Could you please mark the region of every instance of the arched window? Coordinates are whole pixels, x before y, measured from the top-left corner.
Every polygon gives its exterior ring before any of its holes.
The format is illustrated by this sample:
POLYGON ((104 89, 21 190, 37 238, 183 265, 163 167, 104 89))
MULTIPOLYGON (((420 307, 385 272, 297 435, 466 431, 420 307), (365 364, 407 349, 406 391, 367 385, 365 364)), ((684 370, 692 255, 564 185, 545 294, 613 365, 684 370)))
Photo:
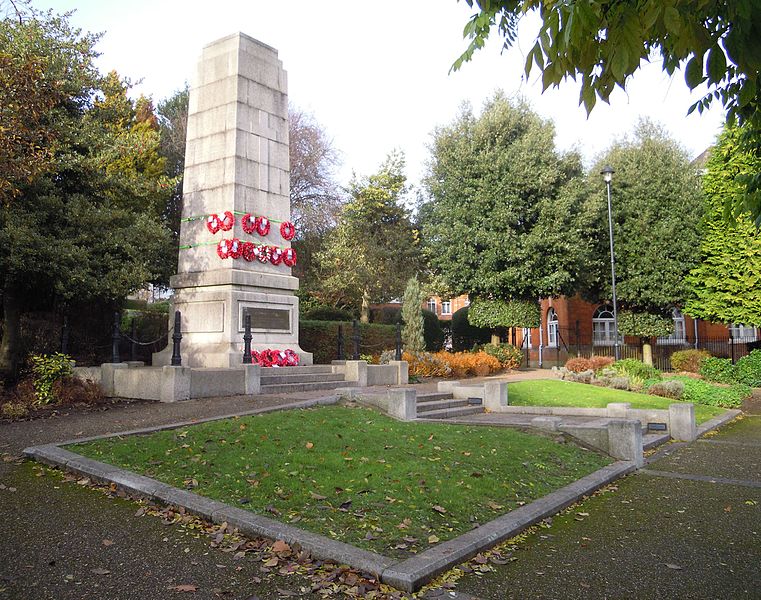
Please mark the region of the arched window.
POLYGON ((548 347, 557 347, 559 338, 558 331, 558 318, 554 308, 550 308, 547 313, 547 329, 548 347))
POLYGON ((592 324, 593 322, 593 345, 613 345, 615 341, 615 321, 612 305, 602 305, 598 307, 593 315, 592 324))
POLYGON ((686 335, 685 320, 683 314, 676 308, 672 308, 672 316, 674 324, 674 330, 671 335, 657 338, 657 343, 664 345, 670 344, 675 345, 686 343, 686 335))
POLYGON ((532 346, 531 328, 522 328, 522 342, 521 347, 530 349, 534 346, 532 346))

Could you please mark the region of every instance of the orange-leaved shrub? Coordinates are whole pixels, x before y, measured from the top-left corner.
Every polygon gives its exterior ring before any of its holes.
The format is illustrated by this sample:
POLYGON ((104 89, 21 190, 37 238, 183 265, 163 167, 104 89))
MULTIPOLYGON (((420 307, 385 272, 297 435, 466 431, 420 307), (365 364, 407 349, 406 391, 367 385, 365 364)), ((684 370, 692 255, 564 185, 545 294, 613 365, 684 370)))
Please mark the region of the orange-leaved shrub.
POLYGON ((569 371, 576 373, 580 373, 591 369, 591 365, 589 360, 585 358, 580 357, 576 357, 568 360, 565 365, 565 368, 569 371))
POLYGON ((483 351, 477 352, 460 352, 454 353, 442 352, 436 353, 436 356, 447 363, 451 369, 452 373, 452 377, 459 378, 469 376, 484 376, 502 370, 502 366, 499 360, 483 351))
POLYGON ((411 376, 424 377, 450 377, 453 372, 446 361, 442 360, 439 353, 434 354, 426 352, 411 352, 405 351, 402 355, 402 360, 407 361, 409 366, 409 373, 411 376))
POLYGON ((599 356, 595 355, 586 360, 589 360, 590 367, 593 371, 598 372, 607 367, 611 366, 615 361, 614 357, 606 356, 599 356))

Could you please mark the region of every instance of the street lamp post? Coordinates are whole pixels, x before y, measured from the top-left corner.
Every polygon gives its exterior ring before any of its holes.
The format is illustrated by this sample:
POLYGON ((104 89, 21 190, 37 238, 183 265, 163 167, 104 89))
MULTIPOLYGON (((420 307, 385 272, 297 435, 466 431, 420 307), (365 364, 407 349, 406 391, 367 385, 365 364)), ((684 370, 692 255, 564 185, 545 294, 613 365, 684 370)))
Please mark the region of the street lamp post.
POLYGON ((620 359, 619 335, 618 330, 618 319, 617 304, 616 285, 615 262, 614 243, 612 217, 611 192, 611 186, 614 170, 611 166, 607 165, 600 171, 606 183, 609 230, 611 270, 612 280, 612 293, 614 324, 614 352, 616 361, 620 359))

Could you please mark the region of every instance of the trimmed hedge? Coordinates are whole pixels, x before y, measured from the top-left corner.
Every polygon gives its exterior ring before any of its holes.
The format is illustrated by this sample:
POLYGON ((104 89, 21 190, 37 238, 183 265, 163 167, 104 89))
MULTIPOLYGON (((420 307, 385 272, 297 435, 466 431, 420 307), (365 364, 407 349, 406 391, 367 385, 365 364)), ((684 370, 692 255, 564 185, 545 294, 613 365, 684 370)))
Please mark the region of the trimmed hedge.
POLYGON ((441 350, 443 346, 445 338, 445 334, 437 315, 431 311, 424 309, 422 311, 424 322, 424 337, 426 350, 429 352, 437 352, 441 350))
MULTIPOLYGON (((302 320, 299 324, 299 339, 301 348, 314 354, 313 358, 314 364, 328 364, 333 360, 337 359, 337 348, 338 326, 343 323, 344 345, 345 356, 350 357, 353 352, 353 331, 351 322, 326 321, 312 321, 302 320)), ((396 329, 394 325, 370 324, 360 323, 360 354, 379 354, 384 350, 395 349, 396 329)))
POLYGON ((349 311, 336 307, 322 305, 324 306, 316 306, 304 312, 301 316, 304 321, 349 321, 353 319, 354 315, 349 311))
POLYGON ((451 324, 452 342, 454 351, 469 351, 477 344, 485 344, 491 342, 491 330, 472 326, 468 320, 468 307, 463 307, 455 312, 452 316, 451 324))

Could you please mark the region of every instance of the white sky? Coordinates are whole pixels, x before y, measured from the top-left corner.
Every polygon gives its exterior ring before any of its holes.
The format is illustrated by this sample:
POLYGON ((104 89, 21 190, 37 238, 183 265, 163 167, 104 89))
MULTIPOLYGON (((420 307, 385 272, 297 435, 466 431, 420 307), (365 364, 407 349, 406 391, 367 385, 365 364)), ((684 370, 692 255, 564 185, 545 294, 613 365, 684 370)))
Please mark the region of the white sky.
POLYGON ((578 105, 578 87, 572 81, 543 95, 537 70, 527 83, 522 78, 525 55, 533 39, 528 26, 519 46, 502 55, 496 40, 456 73, 448 74, 449 67, 466 46, 461 33, 471 11, 465 3, 452 0, 388 0, 372 2, 357 0, 214 0, 132 0, 128 3, 111 0, 34 0, 37 9, 76 10, 71 22, 87 31, 105 32, 99 46, 101 71, 115 69, 123 76, 144 80, 135 92, 152 96, 157 103, 191 80, 199 52, 205 44, 239 30, 277 49, 289 78, 289 101, 313 113, 340 151, 343 163, 338 175, 344 185, 353 173, 371 174, 391 149, 398 148, 406 153, 410 183, 416 184, 423 173, 432 130, 453 120, 462 101, 470 101, 476 109, 499 87, 509 95, 522 93, 540 114, 555 121, 559 149, 578 148, 588 164, 616 138, 629 133, 640 116, 647 116, 665 125, 693 158, 711 145, 724 117, 718 104, 707 113, 685 117, 688 108, 701 94, 689 94, 681 72, 670 78, 662 74, 659 63, 648 64, 633 78, 627 91, 614 91, 610 106, 598 104, 589 119, 578 105))

